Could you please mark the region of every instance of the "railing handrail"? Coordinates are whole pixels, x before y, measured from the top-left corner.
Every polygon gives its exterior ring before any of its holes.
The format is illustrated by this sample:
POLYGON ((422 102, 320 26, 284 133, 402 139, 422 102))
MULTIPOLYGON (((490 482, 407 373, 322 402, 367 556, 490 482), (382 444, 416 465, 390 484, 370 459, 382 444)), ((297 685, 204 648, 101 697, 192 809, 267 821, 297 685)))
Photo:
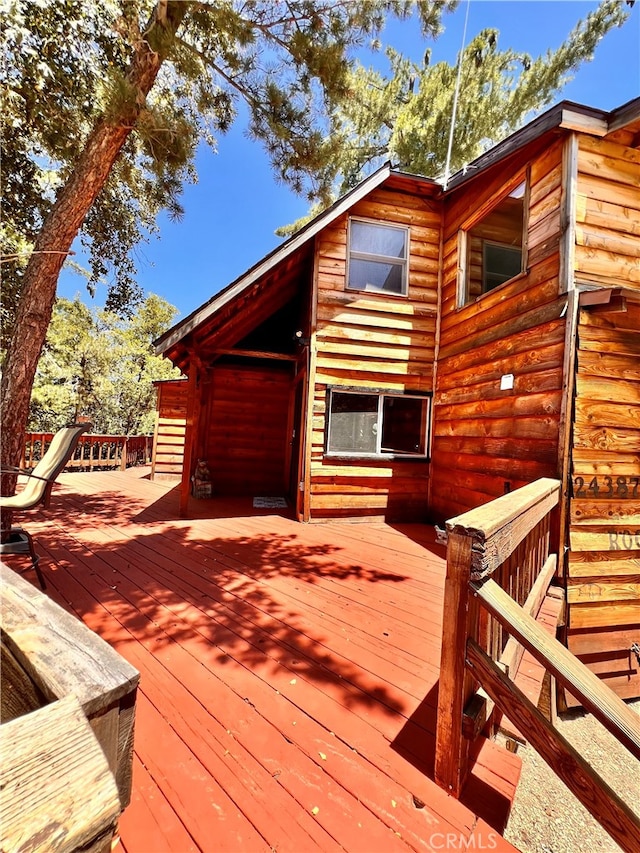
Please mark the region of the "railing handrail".
MULTIPOLYGON (((97 440, 105 440, 116 441, 136 439, 144 439, 151 438, 152 434, 132 434, 130 435, 122 434, 85 433, 79 437, 79 441, 85 441, 90 439, 97 440)), ((28 431, 25 434, 25 441, 34 437, 38 439, 50 440, 54 436, 54 432, 28 431)))
POLYGON ((470 744, 483 728, 494 706, 517 724, 522 734, 624 850, 639 851, 636 840, 640 835, 640 820, 518 688, 504 663, 518 661, 525 648, 609 730, 633 754, 640 758, 640 721, 617 695, 557 640, 540 627, 535 618, 555 571, 556 556, 550 553, 550 517, 560 498, 560 482, 544 478, 447 522, 448 537, 442 648, 436 740, 435 773, 436 782, 459 798, 469 767, 470 744), (504 578, 521 560, 537 567, 525 574, 531 588, 517 584, 518 602, 491 577, 504 578), (487 619, 500 631, 505 628, 510 637, 501 653, 489 633, 487 619))
POLYGON ((565 686, 581 703, 592 714, 636 757, 640 760, 640 717, 631 709, 595 674, 556 639, 543 630, 533 618, 514 602, 512 598, 494 582, 490 579, 483 582, 472 582, 471 586, 484 605, 533 656, 565 686))
POLYGON ((511 493, 499 497, 486 504, 446 521, 447 532, 468 535, 472 540, 472 555, 471 578, 478 579, 490 575, 508 558, 536 524, 556 506, 559 500, 561 483, 556 479, 541 478, 511 493))
MULTIPOLYGON (((640 821, 635 813, 597 773, 575 748, 557 730, 495 664, 473 639, 469 639, 467 645, 468 663, 501 710, 515 718, 532 746, 589 812, 626 853, 639 853, 640 821)), ((605 691, 610 689, 604 684, 605 691)))
MULTIPOLYGON (((69 469, 103 467, 119 467, 123 470, 130 465, 150 462, 152 454, 153 435, 114 435, 86 433, 80 437, 74 456, 69 461, 65 470, 69 469)), ((32 431, 26 433, 20 467, 24 469, 30 467, 41 458, 48 443, 52 440, 54 433, 32 431), (39 453, 34 451, 38 443, 40 447, 39 453)))

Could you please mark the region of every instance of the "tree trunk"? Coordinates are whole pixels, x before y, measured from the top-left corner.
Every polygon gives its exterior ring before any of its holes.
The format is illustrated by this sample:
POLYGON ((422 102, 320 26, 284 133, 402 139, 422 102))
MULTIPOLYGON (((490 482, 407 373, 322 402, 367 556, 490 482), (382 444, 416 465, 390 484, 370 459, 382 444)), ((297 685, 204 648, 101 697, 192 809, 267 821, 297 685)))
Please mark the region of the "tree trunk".
MULTIPOLYGON (((15 324, 3 371, 1 387, 2 425, 0 440, 0 455, 2 467, 19 465, 27 421, 33 380, 51 318, 60 270, 83 221, 105 183, 116 159, 138 118, 166 55, 166 51, 152 49, 152 44, 168 44, 171 40, 166 36, 175 34, 188 8, 188 3, 159 0, 148 24, 143 38, 138 41, 126 78, 136 94, 133 102, 125 105, 118 117, 100 118, 88 138, 84 149, 41 229, 25 272, 15 324), (161 31, 165 31, 162 38, 154 38, 161 31)), ((14 494, 16 477, 2 476, 2 494, 14 494)))

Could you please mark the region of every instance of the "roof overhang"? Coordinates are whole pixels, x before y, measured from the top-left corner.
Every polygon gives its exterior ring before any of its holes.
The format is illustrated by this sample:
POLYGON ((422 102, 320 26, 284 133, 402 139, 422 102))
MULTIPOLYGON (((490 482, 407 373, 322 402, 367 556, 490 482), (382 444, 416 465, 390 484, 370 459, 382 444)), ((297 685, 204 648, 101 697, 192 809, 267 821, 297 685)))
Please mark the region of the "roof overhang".
POLYGON ((610 112, 597 109, 569 101, 562 101, 490 149, 453 175, 445 191, 449 192, 474 178, 482 172, 553 130, 564 130, 580 132, 599 137, 603 137, 640 119, 640 98, 636 98, 610 112))

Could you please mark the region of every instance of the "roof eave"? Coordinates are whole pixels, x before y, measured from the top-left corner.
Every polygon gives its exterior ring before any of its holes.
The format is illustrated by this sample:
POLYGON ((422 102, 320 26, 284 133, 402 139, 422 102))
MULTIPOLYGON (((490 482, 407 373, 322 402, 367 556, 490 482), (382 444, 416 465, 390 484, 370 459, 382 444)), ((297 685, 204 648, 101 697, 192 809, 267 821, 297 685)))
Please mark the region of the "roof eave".
POLYGON ((609 118, 610 114, 605 111, 568 101, 562 101, 481 155, 450 178, 446 192, 452 191, 492 166, 539 138, 550 130, 561 128, 589 133, 596 136, 604 136, 610 131, 609 118))

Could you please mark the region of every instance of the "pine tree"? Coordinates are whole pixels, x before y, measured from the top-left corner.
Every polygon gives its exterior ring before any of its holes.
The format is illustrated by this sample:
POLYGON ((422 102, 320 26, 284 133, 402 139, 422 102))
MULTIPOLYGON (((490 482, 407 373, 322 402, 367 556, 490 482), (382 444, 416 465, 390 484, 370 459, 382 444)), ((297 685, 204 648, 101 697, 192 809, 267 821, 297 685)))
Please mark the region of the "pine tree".
MULTIPOLYGON (((381 28, 387 14, 407 15, 413 4, 404 0, 201 0, 8 0, 3 23, 3 262, 3 303, 7 310, 9 337, 1 384, 2 415, 1 458, 3 467, 18 464, 33 380, 51 316, 59 273, 78 232, 90 249, 93 282, 112 268, 116 277, 107 305, 129 312, 139 300, 131 251, 163 207, 180 216, 179 192, 184 180, 195 179, 194 156, 199 139, 215 144, 215 134, 226 130, 234 120, 241 100, 249 107, 251 136, 266 147, 279 177, 300 191, 307 185, 311 196, 326 198, 328 165, 335 152, 329 117, 347 91, 350 51, 381 28)), ((451 2, 418 0, 426 32, 437 32, 441 13, 451 2)), ((14 480, 2 478, 3 493, 14 488, 14 480)))
MULTIPOLYGON (((431 50, 427 49, 420 65, 387 48, 391 72, 388 77, 371 68, 357 66, 350 74, 350 97, 342 103, 336 120, 335 141, 338 154, 333 163, 334 198, 343 194, 387 160, 402 170, 442 179, 446 162, 458 66, 444 62, 430 65, 431 50)), ((609 30, 624 23, 630 13, 619 0, 606 0, 583 21, 579 21, 560 47, 535 58, 500 46, 497 29, 484 29, 469 41, 462 54, 461 77, 451 161, 451 171, 459 169, 526 123, 554 101, 575 70, 583 63, 592 59, 598 43, 609 30)), ((307 216, 277 231, 281 236, 292 233, 320 212, 325 205, 317 203, 307 216)))

